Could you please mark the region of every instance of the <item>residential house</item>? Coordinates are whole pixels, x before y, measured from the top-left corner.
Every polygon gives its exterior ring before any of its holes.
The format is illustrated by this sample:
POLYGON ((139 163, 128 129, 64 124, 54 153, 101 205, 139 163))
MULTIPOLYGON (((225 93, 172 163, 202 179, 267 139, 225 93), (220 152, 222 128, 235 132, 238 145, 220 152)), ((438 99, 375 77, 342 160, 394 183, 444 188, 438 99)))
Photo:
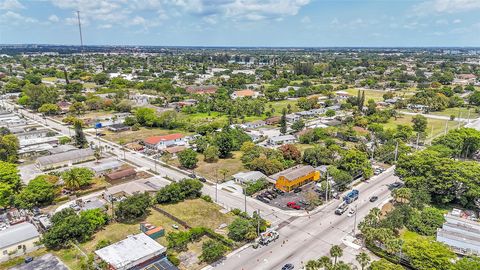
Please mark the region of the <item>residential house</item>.
POLYGON ((162 150, 164 153, 168 153, 172 155, 175 155, 180 152, 186 149, 186 147, 182 145, 178 146, 168 147, 162 150))
POLYGON ((265 126, 266 124, 266 122, 262 120, 259 120, 255 121, 246 123, 245 122, 242 126, 247 129, 253 129, 265 126))
POLYGON ((275 187, 286 192, 294 191, 294 189, 312 181, 316 181, 320 179, 320 172, 315 170, 312 166, 299 165, 294 167, 293 167, 280 172, 270 176, 275 182, 275 187))
POLYGON ((119 124, 113 124, 109 126, 108 125, 108 130, 112 131, 113 132, 121 132, 130 130, 130 127, 121 123, 117 123, 119 124))
POLYGON ((90 168, 95 172, 95 174, 99 176, 110 172, 115 171, 121 168, 122 164, 123 163, 115 159, 104 162, 103 162, 96 164, 90 168))
POLYGON ((128 169, 119 170, 106 174, 105 175, 105 180, 110 181, 117 181, 131 179, 135 178, 137 173, 134 168, 126 168, 128 169))
POLYGON ((281 116, 274 116, 276 117, 271 117, 265 120, 266 125, 275 125, 279 124, 281 120, 281 116))
POLYGON ((287 122, 292 123, 299 121, 301 119, 300 115, 293 113, 291 114, 287 114, 286 117, 287 122))
POLYGON ((278 145, 295 143, 296 142, 296 138, 292 135, 282 135, 278 136, 270 137, 268 141, 270 145, 278 145))
POLYGON ((135 194, 147 192, 150 193, 154 193, 158 191, 161 187, 166 184, 156 177, 152 177, 147 179, 141 179, 128 182, 110 187, 103 193, 103 198, 109 202, 121 199, 122 198, 134 195, 135 194))
POLYGON ((335 93, 336 97, 339 99, 346 99, 350 97, 352 95, 345 91, 338 91, 336 92, 335 93))
POLYGON ((23 222, 18 224, 13 225, 3 230, 0 230, 0 261, 5 261, 17 256, 23 255, 27 253, 35 250, 39 248, 38 243, 40 240, 40 235, 38 231, 34 225, 28 222, 23 222))
POLYGON ((231 95, 231 98, 234 99, 247 97, 256 98, 260 95, 259 92, 247 89, 245 90, 234 91, 231 95))
POLYGON ((145 147, 151 150, 161 150, 171 146, 180 145, 184 145, 186 144, 184 135, 179 133, 174 133, 176 134, 172 134, 161 136, 153 136, 148 138, 144 140, 145 147))

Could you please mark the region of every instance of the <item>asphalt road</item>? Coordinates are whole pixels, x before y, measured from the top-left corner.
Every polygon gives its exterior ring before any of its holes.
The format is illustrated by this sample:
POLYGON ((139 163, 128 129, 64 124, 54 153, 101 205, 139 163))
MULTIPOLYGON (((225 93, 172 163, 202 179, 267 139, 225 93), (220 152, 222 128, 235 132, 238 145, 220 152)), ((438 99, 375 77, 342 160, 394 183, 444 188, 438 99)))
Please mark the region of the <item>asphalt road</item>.
MULTIPOLYGON (((218 269, 242 269, 246 270, 273 269, 280 269, 285 263, 293 263, 297 270, 310 259, 316 259, 324 255, 327 255, 332 245, 341 245, 345 246, 345 241, 342 241, 346 236, 351 235, 354 227, 355 217, 347 217, 347 212, 341 216, 335 215, 334 211, 340 202, 339 200, 334 200, 319 212, 306 217, 291 217, 283 222, 278 230, 280 237, 277 241, 267 246, 256 249, 250 247, 228 257, 213 268, 218 269)), ((398 180, 393 174, 393 169, 391 169, 367 183, 360 184, 357 188, 360 192, 359 199, 351 204, 351 208, 357 206, 357 224, 374 207, 379 207, 391 198, 388 185, 398 180), (374 195, 380 198, 374 203, 369 202, 369 198, 374 195)), ((343 259, 349 263, 354 263, 356 253, 361 252, 352 248, 345 248, 343 259)))

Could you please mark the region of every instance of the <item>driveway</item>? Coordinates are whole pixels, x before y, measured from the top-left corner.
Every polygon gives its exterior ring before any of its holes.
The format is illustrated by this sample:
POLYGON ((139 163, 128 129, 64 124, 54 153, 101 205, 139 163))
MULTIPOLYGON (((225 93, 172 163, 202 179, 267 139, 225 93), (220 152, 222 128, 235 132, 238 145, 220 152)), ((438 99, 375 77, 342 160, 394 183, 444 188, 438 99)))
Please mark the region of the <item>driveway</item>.
POLYGON ((52 254, 49 253, 37 258, 34 258, 33 262, 27 263, 22 263, 21 265, 14 267, 10 268, 10 270, 68 270, 68 269, 57 257, 52 254))

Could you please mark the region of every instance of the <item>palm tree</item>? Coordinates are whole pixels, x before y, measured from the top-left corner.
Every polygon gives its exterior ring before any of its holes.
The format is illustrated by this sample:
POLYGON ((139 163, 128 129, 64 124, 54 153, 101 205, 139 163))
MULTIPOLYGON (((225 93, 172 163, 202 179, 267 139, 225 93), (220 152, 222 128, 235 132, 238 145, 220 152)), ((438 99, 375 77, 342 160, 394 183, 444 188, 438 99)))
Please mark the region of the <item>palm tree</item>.
POLYGON ((330 258, 327 256, 322 256, 318 261, 319 265, 325 269, 330 269, 332 267, 332 263, 330 258))
POLYGON ((363 252, 362 252, 356 256, 356 258, 357 262, 361 265, 361 269, 364 270, 366 266, 370 263, 371 260, 367 253, 363 252))
POLYGON ((346 262, 340 261, 339 260, 338 264, 335 265, 334 270, 350 270, 353 268, 350 265, 345 263, 346 262))
POLYGON ((81 181, 79 177, 75 174, 70 171, 68 171, 62 174, 62 178, 64 182, 66 187, 70 189, 76 190, 77 189, 81 186, 81 181))
POLYGON ((320 268, 320 264, 319 261, 315 260, 309 260, 305 266, 305 269, 308 270, 317 270, 320 268))
POLYGON ((334 256, 334 263, 336 266, 337 262, 337 259, 343 255, 343 251, 341 247, 337 245, 335 245, 331 247, 330 252, 330 254, 333 258, 334 256))
POLYGON ((400 188, 396 190, 392 194, 396 202, 401 203, 407 203, 410 199, 412 195, 412 193, 410 189, 408 188, 400 188))

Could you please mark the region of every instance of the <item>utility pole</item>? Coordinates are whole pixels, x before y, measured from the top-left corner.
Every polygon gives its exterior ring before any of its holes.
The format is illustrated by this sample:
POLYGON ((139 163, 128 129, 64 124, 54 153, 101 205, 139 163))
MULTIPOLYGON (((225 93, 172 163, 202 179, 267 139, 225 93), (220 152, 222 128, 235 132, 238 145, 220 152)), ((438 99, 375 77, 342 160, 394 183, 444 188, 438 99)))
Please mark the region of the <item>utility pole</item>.
POLYGON ((329 185, 328 180, 329 182, 328 178, 329 178, 328 174, 328 170, 327 169, 326 176, 326 189, 325 194, 326 202, 328 202, 328 183, 329 185))
POLYGON ((396 143, 395 151, 395 155, 393 156, 395 156, 394 161, 396 162, 397 161, 398 153, 398 140, 396 143))
POLYGON ((447 120, 445 126, 444 134, 446 135, 447 134, 448 126, 448 121, 450 120, 447 120))
POLYGON ((356 230, 357 216, 358 204, 356 204, 355 207, 355 212, 354 223, 353 232, 353 236, 355 236, 356 230))
POLYGON ((244 194, 244 212, 247 213, 247 200, 246 189, 245 187, 243 188, 244 194))

